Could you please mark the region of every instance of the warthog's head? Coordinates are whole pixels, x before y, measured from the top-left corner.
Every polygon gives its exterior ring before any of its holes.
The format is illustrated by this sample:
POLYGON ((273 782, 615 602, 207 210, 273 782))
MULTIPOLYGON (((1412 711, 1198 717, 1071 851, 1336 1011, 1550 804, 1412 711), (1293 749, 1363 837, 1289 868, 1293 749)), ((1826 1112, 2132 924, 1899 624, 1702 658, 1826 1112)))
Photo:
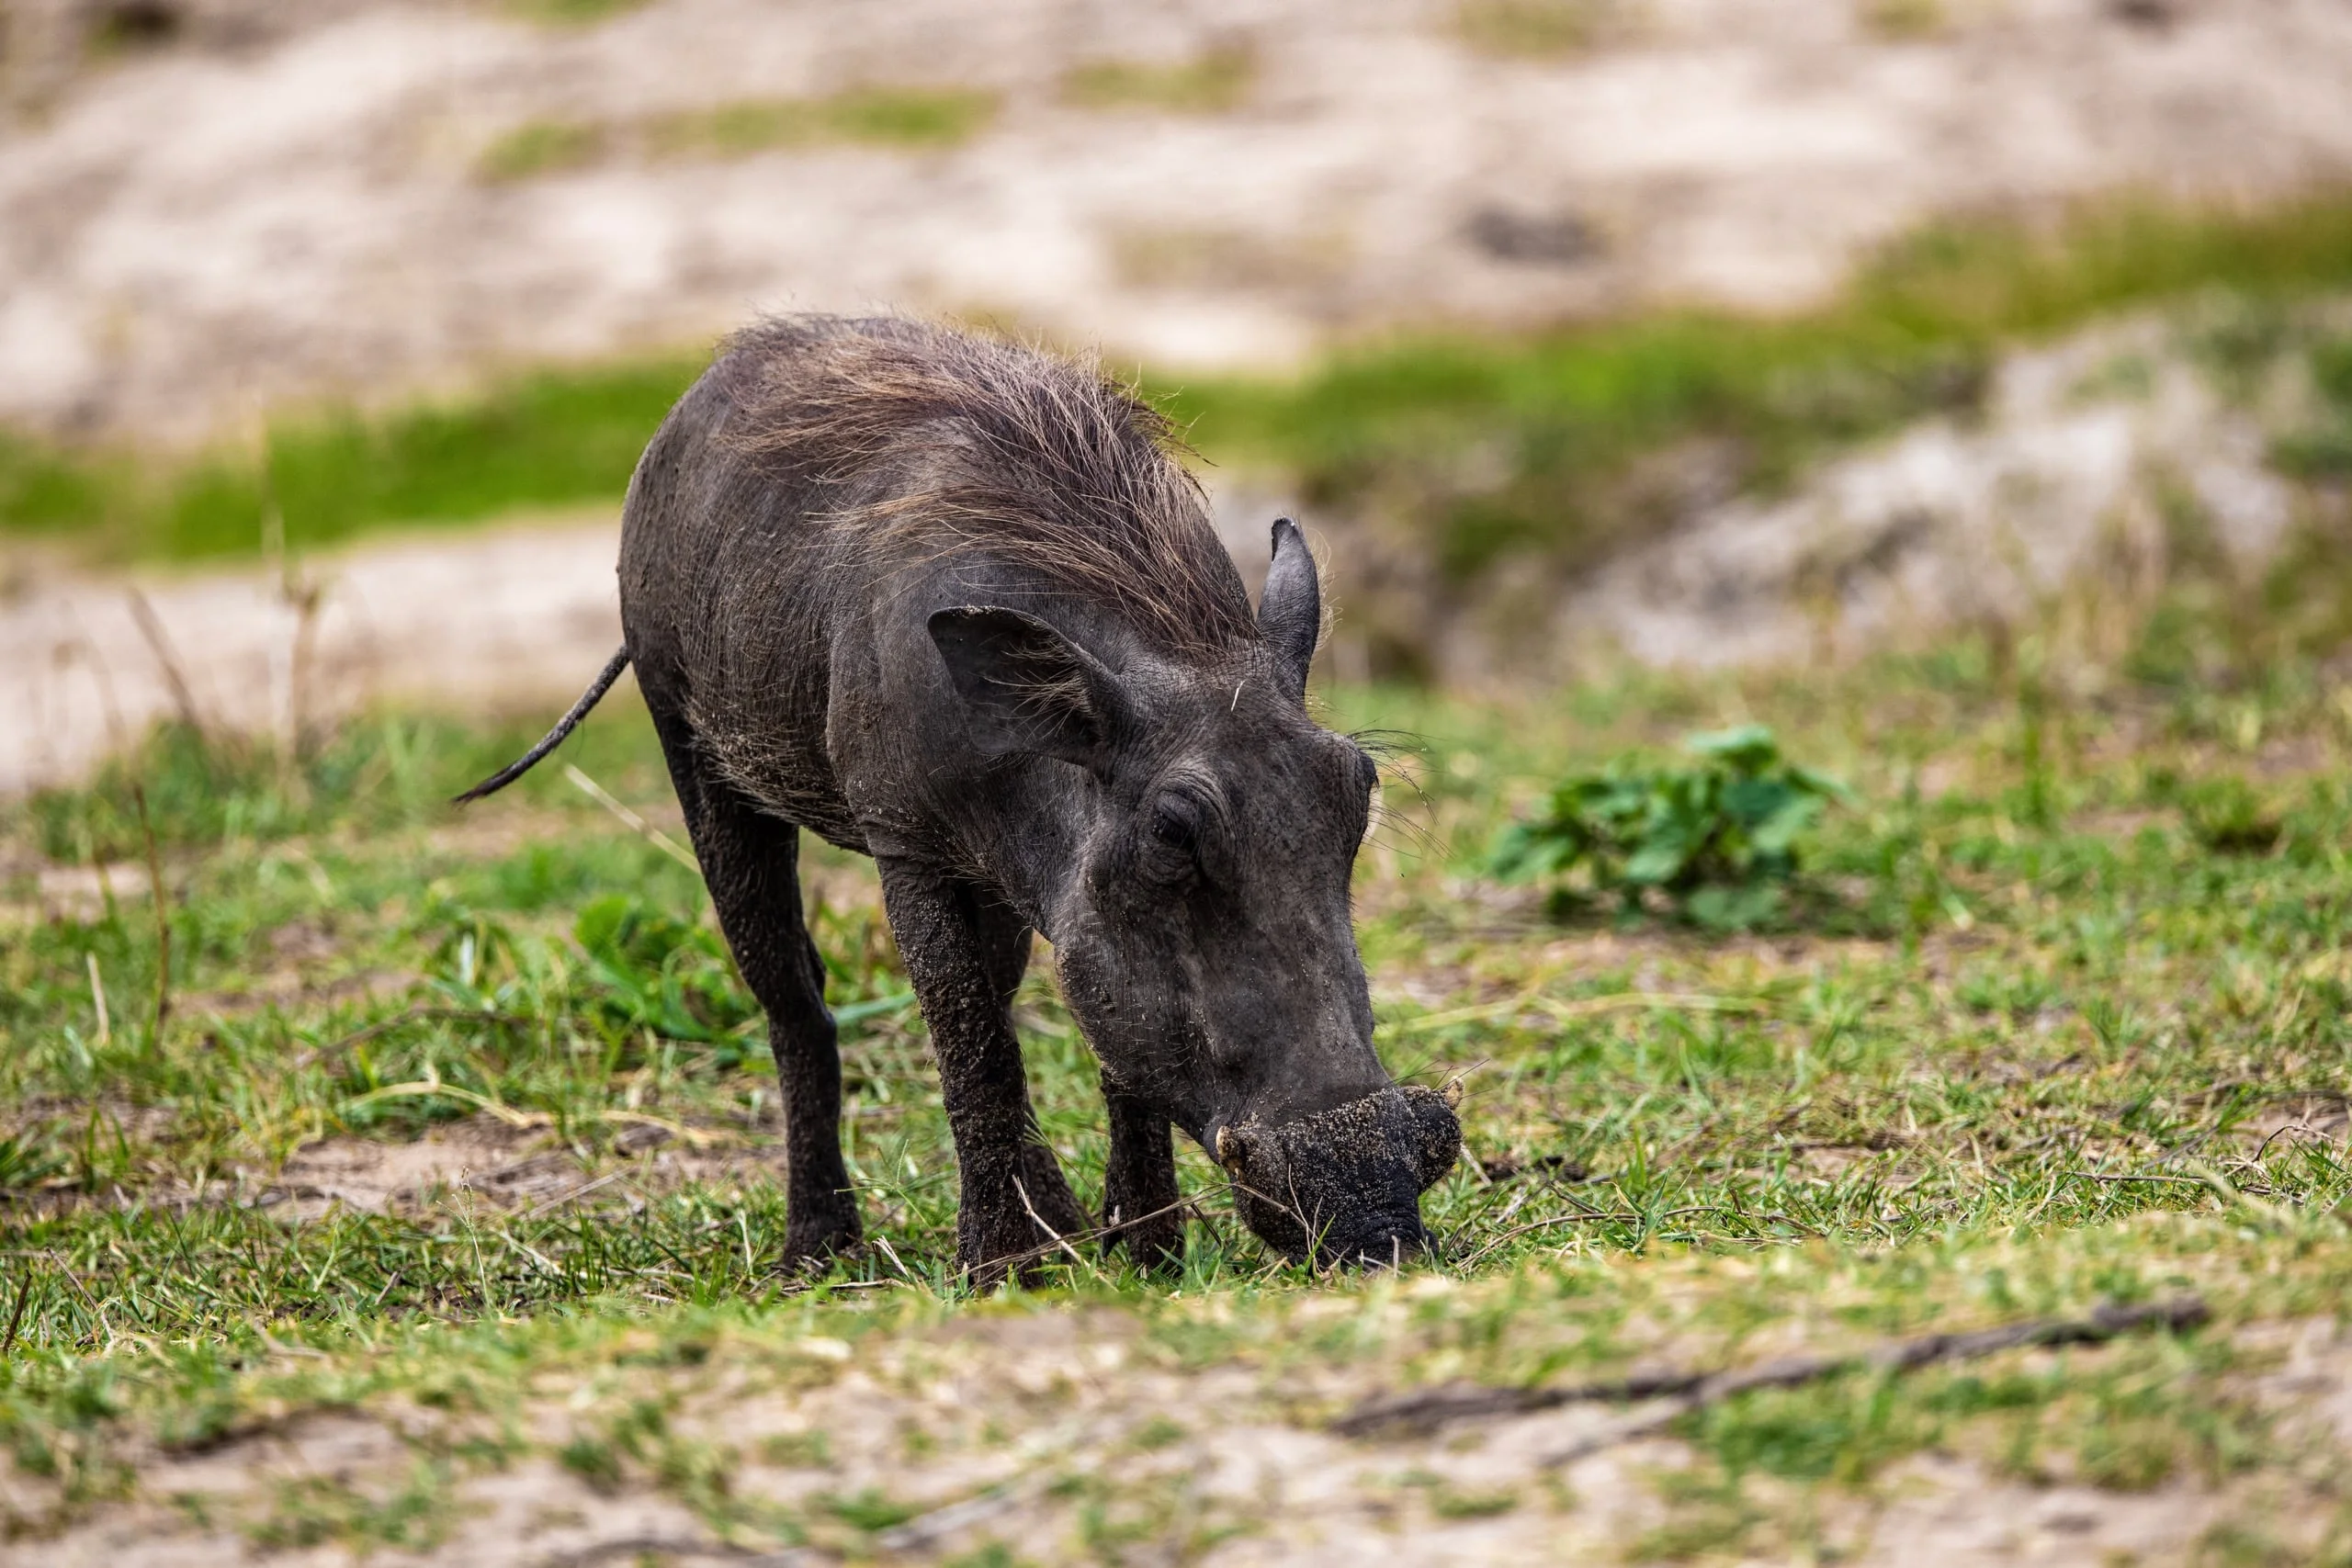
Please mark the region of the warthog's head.
POLYGON ((933 615, 930 627, 982 744, 996 751, 1042 753, 1077 765, 1054 800, 1055 843, 1019 851, 1062 865, 1039 917, 1052 941, 1065 997, 1099 1055, 1107 1094, 1180 1125, 1213 1152, 1233 1179, 1246 1223, 1292 1258, 1386 1262, 1425 1248, 1418 1197, 1453 1166, 1461 1140, 1449 1100, 1430 1089, 1397 1087, 1374 1055, 1369 991, 1350 921, 1350 870, 1368 823, 1378 772, 1359 745, 1312 722, 1303 698, 1321 619, 1316 566, 1296 527, 1276 524, 1274 559, 1259 611, 1260 639, 1216 660, 1179 662, 1128 649, 1115 671, 1042 621, 1007 608, 952 609, 933 615))

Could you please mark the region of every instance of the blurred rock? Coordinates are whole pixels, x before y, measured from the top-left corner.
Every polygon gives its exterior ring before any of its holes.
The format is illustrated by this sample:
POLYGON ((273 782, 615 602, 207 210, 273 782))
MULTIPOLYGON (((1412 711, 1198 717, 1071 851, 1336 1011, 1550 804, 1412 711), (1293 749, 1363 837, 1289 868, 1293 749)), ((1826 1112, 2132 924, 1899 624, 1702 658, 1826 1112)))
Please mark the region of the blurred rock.
POLYGON ((1973 624, 2024 624, 2063 589, 2088 589, 2124 624, 2144 610, 2177 567, 2183 528, 2198 529, 2241 575, 2255 576, 2280 545, 2294 517, 2294 491, 2267 465, 2268 437, 2252 411, 2226 403, 2163 324, 2152 321, 2087 333, 2055 347, 2015 355, 2001 367, 1981 418, 1932 420, 1873 447, 1826 464, 1782 501, 1732 500, 1662 539, 1622 555, 1568 594, 1555 621, 1559 648, 1605 638, 1643 663, 1704 666, 1781 662, 1912 645, 1973 624), (2102 369, 2122 363, 2139 367, 2125 386, 2101 389, 2102 369))

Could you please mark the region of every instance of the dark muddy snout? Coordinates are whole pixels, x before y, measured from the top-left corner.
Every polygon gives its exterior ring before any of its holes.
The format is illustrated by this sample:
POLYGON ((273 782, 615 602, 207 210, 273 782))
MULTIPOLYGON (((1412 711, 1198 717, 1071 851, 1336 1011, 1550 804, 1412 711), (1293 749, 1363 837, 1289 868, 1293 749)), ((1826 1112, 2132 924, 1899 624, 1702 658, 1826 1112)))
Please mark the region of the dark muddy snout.
POLYGON ((1432 1089, 1413 1086, 1389 1089, 1273 1126, 1247 1119, 1216 1133, 1215 1154, 1235 1181, 1238 1210, 1251 1230, 1295 1259, 1326 1263, 1387 1265, 1428 1250, 1429 1241, 1419 1213, 1419 1195, 1451 1169, 1460 1150, 1460 1129, 1448 1098, 1432 1089))

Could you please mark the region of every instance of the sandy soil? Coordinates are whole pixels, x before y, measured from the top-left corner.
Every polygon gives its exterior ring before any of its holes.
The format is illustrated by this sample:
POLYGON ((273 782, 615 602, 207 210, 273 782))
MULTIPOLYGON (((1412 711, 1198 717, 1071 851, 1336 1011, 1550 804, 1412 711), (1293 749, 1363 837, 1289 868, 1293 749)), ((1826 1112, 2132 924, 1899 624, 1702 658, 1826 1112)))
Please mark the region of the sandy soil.
MULTIPOLYGON (((1858 249, 1944 209, 2039 204, 2116 186, 2247 197, 2281 191, 2352 168, 2352 11, 2330 0, 1951 0, 1889 8, 1855 0, 1658 0, 1585 8, 1611 20, 1565 58, 1495 57, 1465 43, 1453 0, 1181 0, 1144 8, 1091 1, 663 0, 593 28, 545 28, 494 6, 175 0, 192 18, 173 41, 116 50, 96 65, 21 48, 0 161, 0 418, 62 430, 196 434, 243 420, 254 400, 404 393, 493 364, 707 339, 762 308, 896 306, 977 311, 1143 357, 1156 367, 1286 362, 1335 333, 1442 317, 1526 321, 1668 297, 1783 306, 1828 289, 1858 249), (941 152, 819 146, 730 161, 615 162, 503 185, 477 175, 482 149, 519 123, 552 117, 605 122, 739 98, 945 81, 999 91, 1003 111, 976 141, 941 152), (1207 116, 1073 107, 1057 86, 1072 64, 1102 59, 1186 60, 1216 47, 1246 51, 1257 74, 1238 108, 1207 116)), ((79 0, 20 0, 28 39, 43 18, 94 11, 79 0)))
POLYGON ((313 725, 372 702, 413 699, 471 713, 553 705, 549 718, 591 679, 621 641, 614 575, 617 521, 571 518, 466 534, 390 540, 305 565, 306 579, 322 588, 306 654, 298 659, 302 618, 277 576, 258 569, 119 580, 29 566, 0 609, 0 794, 78 776, 97 760, 161 718, 191 716, 206 727, 284 736, 297 720, 313 725))
MULTIPOLYGON (((1116 1562, 1199 1562, 1218 1568, 1272 1563, 1524 1564, 1623 1561, 1631 1544, 1671 1517, 1658 1482, 1690 1462, 1690 1450, 1670 1439, 1617 1445, 1555 1470, 1544 1460, 1618 1418, 1611 1409, 1579 1408, 1462 1425, 1405 1442, 1351 1442, 1322 1429, 1322 1417, 1372 1387, 1378 1371, 1272 1377, 1241 1365, 1185 1371, 1149 1353, 1118 1315, 975 1316, 858 1357, 842 1341, 812 1338, 760 1372, 669 1373, 658 1382, 681 1399, 671 1429, 690 1440, 722 1441, 744 1455, 732 1496, 806 1506, 820 1495, 854 1497, 866 1488, 934 1510, 876 1540, 886 1562, 944 1561, 993 1540, 1038 1563, 1099 1560, 1080 1534, 1089 1504, 1100 1508, 1116 1562)), ((2154 1568, 2197 1561, 2200 1537, 2221 1521, 2253 1517, 2290 1546, 2319 1526, 2236 1489, 2184 1482, 2141 1494, 2010 1481, 1962 1455, 1928 1453, 1901 1462, 1863 1488, 1819 1493, 1805 1540, 1768 1524, 1740 1556, 1750 1563, 1835 1560, 1909 1568, 2126 1562, 2154 1568)), ((307 1487, 380 1497, 465 1423, 417 1407, 306 1416, 198 1454, 149 1456, 135 1497, 8 1560, 59 1568, 187 1568, 252 1561, 244 1532, 307 1487)), ((533 1565, 730 1560, 811 1567, 842 1560, 838 1543, 759 1555, 721 1544, 684 1505, 635 1480, 602 1489, 541 1458, 458 1478, 439 1504, 447 1539, 429 1554, 378 1549, 368 1562, 533 1565)), ((2352 1348, 2331 1322, 2261 1325, 2245 1332, 2249 1399, 2295 1404, 2323 1429, 2343 1424, 2352 1348)), ((628 1390, 542 1379, 543 1395, 515 1417, 536 1441, 557 1445, 609 1419, 628 1390)), ((269 1560, 310 1568, 356 1560, 335 1544, 278 1551, 269 1560)), ((1785 1517, 1793 1495, 1751 1482, 1750 1497, 1785 1517)))

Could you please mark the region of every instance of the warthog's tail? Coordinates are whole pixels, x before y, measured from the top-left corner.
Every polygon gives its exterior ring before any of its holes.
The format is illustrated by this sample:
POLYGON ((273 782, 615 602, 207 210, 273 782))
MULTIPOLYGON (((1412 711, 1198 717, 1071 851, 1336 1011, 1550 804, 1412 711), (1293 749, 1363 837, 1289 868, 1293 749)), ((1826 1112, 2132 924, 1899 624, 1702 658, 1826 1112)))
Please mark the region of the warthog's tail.
POLYGON ((558 747, 612 686, 631 659, 628 647, 621 647, 575 704, 537 744, 516 761, 454 798, 452 804, 463 805, 496 792, 522 775, 558 747))

